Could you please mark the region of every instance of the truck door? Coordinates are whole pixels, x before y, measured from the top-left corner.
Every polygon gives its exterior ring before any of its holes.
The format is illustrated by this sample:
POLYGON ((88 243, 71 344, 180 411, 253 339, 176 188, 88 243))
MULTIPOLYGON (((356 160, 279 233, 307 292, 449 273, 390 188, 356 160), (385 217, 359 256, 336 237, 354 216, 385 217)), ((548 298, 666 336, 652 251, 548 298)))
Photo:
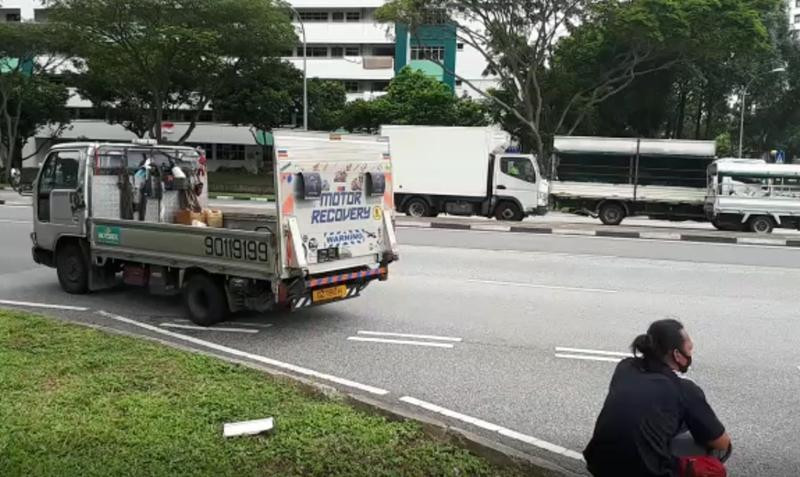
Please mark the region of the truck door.
POLYGON ((501 155, 496 162, 495 187, 495 195, 501 197, 508 197, 517 199, 522 206, 525 213, 531 213, 536 210, 539 191, 537 186, 538 178, 531 156, 513 155, 501 155))
POLYGON ((39 246, 52 251, 59 235, 83 235, 85 206, 83 196, 83 177, 85 171, 81 158, 81 150, 64 150, 51 151, 45 160, 35 184, 35 194, 34 209, 35 217, 34 228, 39 246))

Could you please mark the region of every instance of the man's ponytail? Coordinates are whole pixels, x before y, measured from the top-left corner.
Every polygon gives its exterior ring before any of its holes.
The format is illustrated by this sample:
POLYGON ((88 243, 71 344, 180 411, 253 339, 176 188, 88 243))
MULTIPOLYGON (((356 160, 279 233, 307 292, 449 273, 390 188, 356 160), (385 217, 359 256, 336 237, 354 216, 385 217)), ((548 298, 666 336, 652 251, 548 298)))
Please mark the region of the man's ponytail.
POLYGON ((651 360, 657 357, 654 347, 652 337, 648 334, 641 334, 636 337, 631 345, 631 350, 634 355, 638 357, 640 356, 647 360, 651 360))
POLYGON ((653 322, 648 329, 647 333, 637 336, 631 344, 631 350, 635 356, 643 359, 648 368, 647 363, 665 362, 668 356, 673 350, 682 349, 684 338, 681 332, 683 326, 679 321, 672 319, 666 319, 653 322))

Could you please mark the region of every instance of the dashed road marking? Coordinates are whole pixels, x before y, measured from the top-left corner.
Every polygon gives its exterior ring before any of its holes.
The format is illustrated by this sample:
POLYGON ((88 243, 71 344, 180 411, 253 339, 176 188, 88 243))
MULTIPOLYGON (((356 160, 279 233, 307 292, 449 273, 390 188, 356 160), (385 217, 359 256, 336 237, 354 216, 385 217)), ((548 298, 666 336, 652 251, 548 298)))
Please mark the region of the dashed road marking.
POLYGON ((221 327, 208 327, 175 323, 161 323, 160 326, 168 328, 181 329, 204 331, 221 332, 248 333, 254 334, 259 333, 259 329, 247 328, 221 327))
POLYGON ((351 341, 379 343, 403 345, 422 346, 444 348, 454 348, 453 344, 446 343, 404 340, 398 340, 379 338, 372 338, 356 336, 351 336, 346 339, 351 341))
POLYGON ((163 329, 159 327, 140 322, 118 315, 101 310, 96 313, 100 315, 113 320, 173 338, 227 354, 247 359, 299 374, 331 382, 377 395, 387 395, 389 391, 343 378, 265 357, 197 338, 163 329))
POLYGON ((491 423, 487 421, 470 416, 421 400, 408 396, 403 396, 399 400, 405 403, 419 407, 434 413, 438 414, 470 424, 488 431, 497 433, 506 437, 517 440, 542 449, 570 458, 578 460, 583 460, 583 456, 579 453, 558 445, 491 423))
POLYGON ((86 311, 90 309, 86 307, 52 304, 34 302, 16 301, 8 300, 0 300, 0 304, 16 306, 39 308, 52 309, 57 309, 75 311, 86 311))
POLYGON ((582 360, 609 362, 619 362, 624 358, 631 357, 632 353, 589 349, 566 347, 555 347, 555 358, 582 360))
POLYGON ((362 335, 381 336, 405 338, 421 339, 457 342, 461 342, 462 338, 440 336, 432 335, 412 334, 402 333, 386 332, 366 331, 360 330, 356 333, 362 335))

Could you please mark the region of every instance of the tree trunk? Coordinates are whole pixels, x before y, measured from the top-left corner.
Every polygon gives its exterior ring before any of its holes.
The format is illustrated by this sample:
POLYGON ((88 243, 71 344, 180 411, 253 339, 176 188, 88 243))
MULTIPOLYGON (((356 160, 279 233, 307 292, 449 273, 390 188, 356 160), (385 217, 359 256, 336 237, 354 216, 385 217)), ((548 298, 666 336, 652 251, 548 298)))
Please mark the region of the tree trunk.
POLYGON ((707 111, 705 121, 705 132, 704 139, 713 139, 711 130, 713 121, 714 106, 715 104, 713 100, 709 100, 707 106, 707 111))
POLYGON ((158 144, 161 144, 163 140, 162 121, 163 123, 163 101, 160 92, 156 91, 154 101, 155 110, 154 135, 156 140, 158 144))
POLYGON ((702 115, 704 103, 704 96, 699 96, 696 109, 695 120, 695 126, 694 139, 700 139, 701 128, 702 120, 702 115))
POLYGON ((674 139, 681 139, 683 134, 685 118, 686 103, 687 99, 688 92, 681 86, 680 98, 678 108, 676 125, 674 139))

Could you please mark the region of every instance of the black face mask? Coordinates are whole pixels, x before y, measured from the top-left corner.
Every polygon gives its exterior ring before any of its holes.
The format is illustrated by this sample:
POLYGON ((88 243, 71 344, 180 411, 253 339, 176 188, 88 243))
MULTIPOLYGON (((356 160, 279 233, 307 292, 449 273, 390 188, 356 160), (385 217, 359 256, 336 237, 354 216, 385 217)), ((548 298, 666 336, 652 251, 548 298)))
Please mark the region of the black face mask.
POLYGON ((682 365, 676 362, 678 366, 679 371, 684 374, 687 373, 688 370, 692 363, 692 356, 690 356, 685 353, 680 349, 676 349, 686 360, 687 361, 685 365, 682 365))

